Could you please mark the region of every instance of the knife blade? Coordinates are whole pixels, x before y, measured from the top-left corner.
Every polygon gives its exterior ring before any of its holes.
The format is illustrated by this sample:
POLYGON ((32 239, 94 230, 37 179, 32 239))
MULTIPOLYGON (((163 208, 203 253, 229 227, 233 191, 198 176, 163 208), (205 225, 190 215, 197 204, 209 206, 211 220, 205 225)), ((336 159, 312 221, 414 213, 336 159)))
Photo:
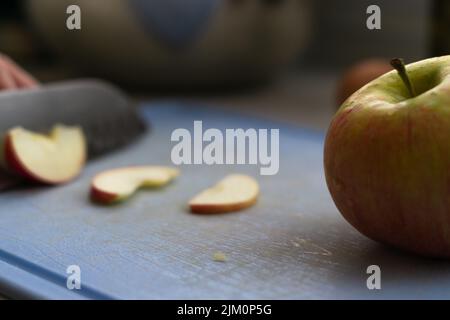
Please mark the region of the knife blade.
POLYGON ((56 123, 81 126, 87 138, 88 152, 90 158, 101 155, 121 147, 129 143, 146 131, 146 125, 139 117, 135 107, 130 103, 130 99, 120 90, 109 83, 99 80, 92 79, 56 83, 26 90, 0 91, 0 132, 5 132, 14 126, 21 126, 27 129, 40 132, 48 132, 56 123))

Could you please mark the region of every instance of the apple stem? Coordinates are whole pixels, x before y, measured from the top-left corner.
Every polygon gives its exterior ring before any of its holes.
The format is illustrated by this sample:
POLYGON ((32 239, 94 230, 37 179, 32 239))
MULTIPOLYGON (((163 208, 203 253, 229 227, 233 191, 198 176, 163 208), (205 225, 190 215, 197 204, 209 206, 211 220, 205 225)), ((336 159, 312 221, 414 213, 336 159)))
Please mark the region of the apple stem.
POLYGON ((399 75, 407 89, 411 97, 413 98, 417 96, 416 92, 413 86, 407 73, 403 59, 397 58, 395 58, 391 60, 391 66, 396 69, 399 75))

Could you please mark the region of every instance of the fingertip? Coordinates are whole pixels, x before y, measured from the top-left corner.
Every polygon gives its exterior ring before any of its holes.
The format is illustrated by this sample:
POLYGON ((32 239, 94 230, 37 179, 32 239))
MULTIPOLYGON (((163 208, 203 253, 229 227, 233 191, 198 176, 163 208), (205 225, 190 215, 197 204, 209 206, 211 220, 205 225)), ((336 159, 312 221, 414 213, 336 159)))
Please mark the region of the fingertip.
POLYGON ((0 90, 5 90, 16 89, 17 87, 16 83, 10 73, 5 70, 0 70, 0 90))

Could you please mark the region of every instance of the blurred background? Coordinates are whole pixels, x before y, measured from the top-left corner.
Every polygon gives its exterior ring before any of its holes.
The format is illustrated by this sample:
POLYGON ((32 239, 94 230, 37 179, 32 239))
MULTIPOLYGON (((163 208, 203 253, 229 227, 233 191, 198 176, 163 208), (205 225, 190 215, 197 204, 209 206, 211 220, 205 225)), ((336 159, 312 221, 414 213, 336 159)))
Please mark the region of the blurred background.
POLYGON ((236 110, 317 129, 325 129, 340 102, 362 82, 387 70, 389 58, 402 57, 408 62, 449 52, 450 38, 446 32, 450 23, 450 7, 448 1, 416 0, 401 1, 331 0, 50 0, 1 0, 0 5, 0 51, 10 56, 44 83, 82 77, 101 77, 118 84, 138 100, 163 99, 178 99, 236 110), (66 25, 66 7, 75 3, 81 7, 81 30, 67 30, 66 25), (366 26, 367 6, 377 4, 381 9, 381 30, 368 30, 366 26))

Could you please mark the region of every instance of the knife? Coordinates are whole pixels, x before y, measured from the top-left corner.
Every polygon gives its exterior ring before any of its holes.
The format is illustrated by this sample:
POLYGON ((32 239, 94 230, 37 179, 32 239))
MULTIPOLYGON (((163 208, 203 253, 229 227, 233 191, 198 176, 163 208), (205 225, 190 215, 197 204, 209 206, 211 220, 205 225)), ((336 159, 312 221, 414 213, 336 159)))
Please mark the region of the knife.
POLYGON ((104 81, 91 79, 93 80, 83 80, 63 82, 47 85, 32 89, 4 91, 0 92, 0 132, 5 132, 15 126, 21 126, 27 129, 40 132, 48 132, 54 124, 75 125, 82 127, 87 140, 89 158, 101 155, 130 143, 146 130, 146 125, 139 117, 136 109, 130 102, 129 98, 116 87, 104 81))

